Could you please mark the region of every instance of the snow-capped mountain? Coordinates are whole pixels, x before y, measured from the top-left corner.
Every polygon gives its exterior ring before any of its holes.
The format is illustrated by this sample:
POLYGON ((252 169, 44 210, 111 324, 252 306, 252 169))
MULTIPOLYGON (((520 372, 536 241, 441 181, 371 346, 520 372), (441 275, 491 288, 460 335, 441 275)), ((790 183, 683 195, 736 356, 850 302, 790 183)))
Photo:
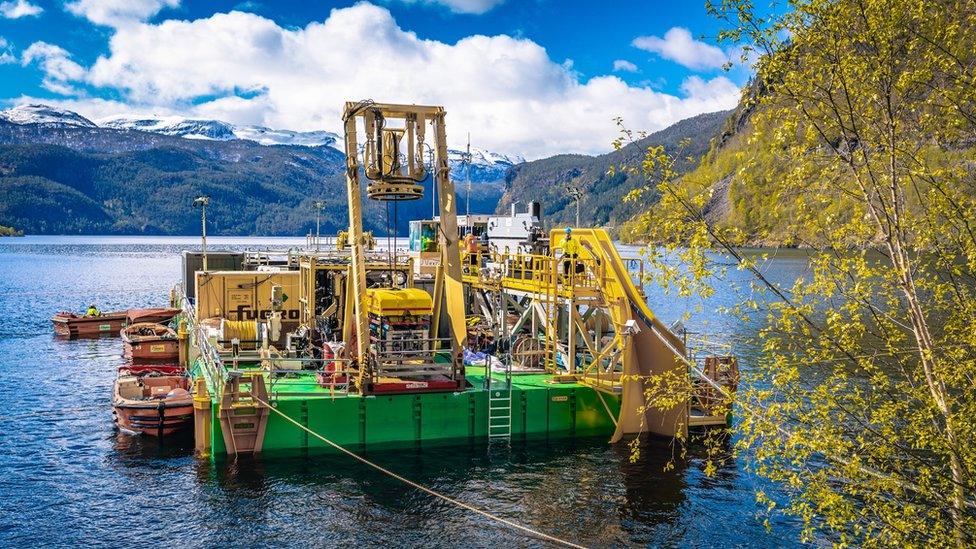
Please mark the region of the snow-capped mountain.
POLYGON ((263 145, 282 144, 301 146, 316 146, 329 145, 341 150, 342 146, 338 142, 338 134, 322 130, 302 132, 289 130, 274 129, 253 125, 247 126, 238 126, 234 128, 235 135, 241 139, 248 139, 259 143, 263 145))
MULTIPOLYGON (((506 155, 471 147, 470 172, 471 182, 487 182, 503 180, 508 169, 518 164, 524 163, 525 159, 518 155, 506 155)), ((468 176, 464 150, 454 149, 448 149, 449 163, 453 179, 459 182, 466 181, 468 176)))
MULTIPOLYGON (((239 126, 217 120, 184 118, 179 116, 151 117, 117 116, 97 120, 99 126, 120 129, 131 129, 192 139, 210 139, 217 140, 248 139, 264 145, 330 146, 342 150, 338 135, 327 131, 314 131, 304 132, 269 128, 255 125, 239 126)), ((473 182, 501 181, 506 171, 515 165, 526 161, 520 156, 508 156, 480 149, 471 148, 471 178, 473 182)), ((463 181, 467 176, 463 150, 449 148, 449 163, 456 180, 463 181)))
POLYGON ((52 107, 40 104, 25 104, 4 110, 0 110, 0 120, 15 124, 41 124, 49 126, 62 126, 97 127, 97 125, 88 119, 72 111, 52 107))
POLYGON ((314 131, 304 132, 273 129, 255 125, 246 125, 240 126, 217 120, 188 118, 177 116, 153 117, 139 117, 126 115, 106 118, 98 120, 99 126, 120 129, 137 130, 192 139, 204 139, 221 140, 244 139, 251 140, 263 145, 336 146, 337 134, 325 131, 314 131))
MULTIPOLYGON (((241 140, 250 140, 262 145, 286 145, 310 147, 328 146, 341 151, 342 145, 337 134, 323 130, 303 132, 283 129, 275 129, 254 125, 237 125, 218 120, 189 118, 180 116, 145 116, 121 115, 98 119, 96 123, 74 112, 40 104, 28 104, 0 111, 0 120, 22 125, 39 124, 56 127, 73 126, 93 128, 110 128, 118 130, 136 130, 155 134, 193 139, 222 141, 241 140)), ((526 161, 519 155, 505 155, 472 147, 470 165, 470 179, 474 182, 494 182, 503 180, 507 171, 514 166, 526 161)), ((449 149, 449 162, 454 180, 458 182, 467 181, 468 173, 464 151, 460 149, 449 149)))

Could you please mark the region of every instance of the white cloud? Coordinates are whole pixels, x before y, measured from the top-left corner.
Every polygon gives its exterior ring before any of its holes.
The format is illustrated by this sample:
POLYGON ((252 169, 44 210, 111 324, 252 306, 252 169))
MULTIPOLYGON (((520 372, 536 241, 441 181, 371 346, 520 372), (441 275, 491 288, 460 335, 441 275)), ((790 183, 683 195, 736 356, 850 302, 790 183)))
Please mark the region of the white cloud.
POLYGON ((4 18, 15 19, 23 17, 36 16, 43 12, 42 7, 32 4, 26 0, 18 0, 14 1, 8 1, 0 2, 0 13, 4 18))
POLYGON ((70 83, 82 80, 86 74, 86 70, 70 58, 70 54, 61 47, 41 41, 32 44, 22 52, 21 63, 25 67, 36 62, 41 68, 45 75, 42 86, 50 91, 64 95, 70 95, 76 92, 70 83))
POLYGON ((9 42, 4 38, 0 36, 0 65, 7 64, 16 63, 17 59, 13 52, 13 49, 9 42))
MULTIPOLYGON (((616 76, 599 76, 583 81, 571 68, 551 59, 544 48, 532 41, 505 36, 469 36, 453 44, 421 39, 398 26, 388 10, 364 2, 349 8, 333 10, 327 20, 296 29, 283 28, 271 20, 250 13, 232 12, 192 21, 167 20, 158 24, 135 24, 119 27, 109 43, 109 52, 79 74, 75 64, 59 52, 49 52, 42 61, 49 83, 65 85, 76 83, 111 90, 125 100, 129 111, 176 113, 300 130, 339 130, 341 110, 345 101, 371 98, 377 101, 444 105, 448 112, 448 135, 459 139, 469 131, 479 147, 533 158, 563 152, 605 153, 618 132, 612 118, 622 116, 631 128, 655 130, 699 113, 732 108, 740 98, 738 88, 724 76, 687 81, 681 96, 662 93, 647 87, 631 86, 616 76)), ((79 101, 80 114, 99 118, 79 101)))
POLYGON ((626 60, 618 59, 613 62, 613 70, 616 72, 638 72, 638 68, 635 64, 631 62, 626 60))
POLYGON ((633 39, 632 45, 640 49, 654 53, 662 57, 676 62, 688 68, 695 70, 703 70, 720 68, 729 61, 729 55, 720 48, 692 38, 690 30, 680 27, 671 27, 662 38, 655 36, 644 36, 633 39))
POLYGON ((114 27, 132 24, 147 20, 164 8, 174 8, 179 6, 181 0, 74 0, 65 4, 65 9, 77 16, 84 17, 96 24, 114 27))
POLYGON ((489 11, 498 5, 502 4, 506 0, 399 0, 405 3, 415 3, 420 2, 428 4, 434 4, 443 6, 448 8, 455 13, 476 14, 482 14, 489 11))
POLYGON ((698 76, 693 75, 685 79, 681 85, 681 90, 688 96, 697 98, 703 101, 711 101, 720 102, 725 100, 728 96, 733 94, 738 95, 739 91, 738 87, 729 80, 721 77, 710 80, 705 80, 698 76))

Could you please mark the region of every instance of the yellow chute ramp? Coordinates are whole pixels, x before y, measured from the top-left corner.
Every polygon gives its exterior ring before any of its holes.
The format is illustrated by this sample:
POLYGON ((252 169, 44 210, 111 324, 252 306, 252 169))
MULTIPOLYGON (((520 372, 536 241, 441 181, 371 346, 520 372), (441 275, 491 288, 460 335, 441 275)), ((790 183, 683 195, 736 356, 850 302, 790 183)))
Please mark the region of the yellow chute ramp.
MULTIPOLYGON (((622 397, 616 430, 611 440, 616 443, 624 436, 647 432, 664 436, 686 435, 689 421, 689 403, 678 404, 668 409, 645 406, 644 394, 652 377, 672 376, 676 379, 685 379, 689 374, 682 358, 686 352, 684 342, 674 334, 652 313, 632 280, 627 268, 607 232, 602 229, 573 229, 571 235, 580 243, 580 260, 593 260, 603 275, 602 292, 615 328, 624 337, 623 368, 621 379, 622 397)), ((550 232, 550 244, 553 249, 562 248, 566 235, 561 229, 550 232)))

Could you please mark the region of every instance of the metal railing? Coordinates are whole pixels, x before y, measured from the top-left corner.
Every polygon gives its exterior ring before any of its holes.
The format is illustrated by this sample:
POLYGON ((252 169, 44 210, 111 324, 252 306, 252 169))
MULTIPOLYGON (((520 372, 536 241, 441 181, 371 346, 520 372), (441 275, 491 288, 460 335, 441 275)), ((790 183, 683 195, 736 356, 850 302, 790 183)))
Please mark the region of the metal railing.
POLYGON ((539 287, 546 287, 553 284, 560 290, 570 286, 574 289, 591 290, 599 289, 606 279, 605 267, 600 259, 592 258, 574 258, 532 254, 479 253, 474 254, 462 251, 462 265, 467 268, 470 275, 476 275, 487 281, 493 281, 512 287, 520 285, 539 287), (476 259, 475 263, 471 261, 472 254, 476 259))
POLYGON ((693 376, 692 381, 694 389, 691 401, 691 408, 696 408, 710 415, 714 415, 718 413, 727 413, 730 401, 726 394, 732 394, 736 392, 739 380, 739 371, 737 358, 725 354, 724 356, 709 356, 700 361, 696 361, 707 378, 725 388, 725 392, 719 390, 700 376, 693 376))
MULTIPOLYGON (((273 396, 283 396, 288 393, 280 390, 283 382, 289 387, 317 385, 328 388, 331 394, 348 393, 349 379, 357 373, 349 369, 350 360, 338 358, 327 359, 302 358, 282 356, 259 356, 260 349, 241 354, 219 348, 218 343, 206 337, 198 325, 194 308, 192 304, 182 291, 182 287, 179 283, 174 290, 187 325, 187 331, 199 353, 198 363, 212 395, 222 395, 231 371, 235 371, 243 365, 259 366, 262 370, 268 373, 269 383, 269 393, 273 396), (295 363, 299 363, 299 368, 294 368, 295 363), (280 367, 287 363, 289 367, 280 367)), ((306 390, 300 392, 309 396, 320 396, 306 390)))
POLYGON ((420 375, 440 373, 448 373, 453 371, 453 363, 449 360, 445 362, 437 362, 435 358, 449 352, 452 338, 420 338, 418 339, 392 340, 376 340, 371 342, 371 348, 377 375, 387 374, 396 375, 420 375))
POLYGON ((224 369, 220 366, 221 358, 217 350, 212 343, 201 333, 197 324, 196 312, 193 304, 185 294, 181 282, 175 286, 173 291, 179 303, 173 303, 182 309, 182 315, 186 323, 187 335, 196 346, 199 352, 199 363, 212 394, 221 394, 226 380, 224 369))
POLYGON ((632 281, 639 290, 641 290, 645 281, 645 262, 643 258, 639 257, 626 257, 620 256, 629 274, 631 275, 632 281))
POLYGON ((280 357, 278 358, 263 359, 261 363, 262 369, 268 373, 269 383, 269 397, 274 398, 285 396, 301 396, 306 398, 329 397, 348 394, 351 380, 358 375, 357 371, 350 369, 351 359, 321 359, 280 357), (329 393, 317 393, 307 389, 315 386, 329 389, 329 393), (302 366, 297 369, 290 366, 297 360, 302 366), (278 368, 279 364, 289 363, 289 368, 278 368))

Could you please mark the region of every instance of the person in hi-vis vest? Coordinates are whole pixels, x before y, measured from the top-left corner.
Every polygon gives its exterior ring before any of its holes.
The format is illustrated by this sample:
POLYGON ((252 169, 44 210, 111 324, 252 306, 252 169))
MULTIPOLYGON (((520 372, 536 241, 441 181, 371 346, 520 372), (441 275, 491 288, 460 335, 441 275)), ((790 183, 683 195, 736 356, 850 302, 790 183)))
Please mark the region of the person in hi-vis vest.
POLYGON ((562 245, 563 253, 563 272, 565 276, 569 276, 574 273, 579 274, 583 272, 583 265, 578 261, 580 249, 579 241, 573 238, 571 228, 567 227, 565 230, 565 239, 562 245))

